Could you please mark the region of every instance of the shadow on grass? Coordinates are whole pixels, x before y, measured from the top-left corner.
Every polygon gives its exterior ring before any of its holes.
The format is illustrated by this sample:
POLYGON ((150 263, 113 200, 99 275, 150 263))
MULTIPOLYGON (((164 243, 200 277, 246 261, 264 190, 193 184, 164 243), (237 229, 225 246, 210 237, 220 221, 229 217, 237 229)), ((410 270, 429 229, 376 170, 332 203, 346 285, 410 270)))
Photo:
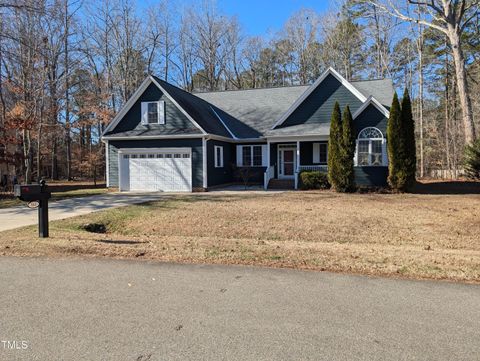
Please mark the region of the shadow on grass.
POLYGON ((149 243, 146 241, 141 241, 123 240, 96 240, 97 242, 102 243, 108 244, 125 245, 129 245, 142 244, 149 243))
POLYGON ((480 194, 480 182, 470 181, 446 181, 442 182, 426 182, 424 183, 418 182, 411 193, 415 194, 421 194, 444 195, 459 195, 476 194, 480 194))

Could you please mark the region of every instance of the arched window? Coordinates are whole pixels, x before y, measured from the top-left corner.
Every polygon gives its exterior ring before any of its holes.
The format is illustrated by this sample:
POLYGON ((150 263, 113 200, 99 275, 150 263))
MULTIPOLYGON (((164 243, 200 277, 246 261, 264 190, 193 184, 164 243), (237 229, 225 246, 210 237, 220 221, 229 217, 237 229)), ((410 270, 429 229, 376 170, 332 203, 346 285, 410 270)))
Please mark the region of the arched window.
POLYGON ((358 137, 355 158, 355 164, 358 166, 387 166, 386 147, 386 141, 382 133, 379 129, 372 127, 367 127, 360 131, 358 137))

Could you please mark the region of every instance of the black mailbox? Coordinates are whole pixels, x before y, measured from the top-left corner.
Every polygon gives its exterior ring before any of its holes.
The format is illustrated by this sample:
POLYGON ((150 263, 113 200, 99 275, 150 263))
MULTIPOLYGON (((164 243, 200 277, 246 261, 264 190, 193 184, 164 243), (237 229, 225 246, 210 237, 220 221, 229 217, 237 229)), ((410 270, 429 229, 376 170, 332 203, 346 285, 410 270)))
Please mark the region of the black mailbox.
POLYGON ((51 197, 51 193, 46 191, 46 187, 39 184, 28 184, 26 185, 15 185, 14 190, 14 195, 21 200, 29 202, 34 201, 38 201, 42 199, 48 199, 51 197))
POLYGON ((48 188, 44 180, 40 180, 39 184, 15 185, 14 190, 14 195, 20 199, 24 201, 29 202, 37 201, 38 203, 39 234, 39 237, 44 238, 49 237, 48 217, 48 199, 51 198, 51 192, 48 191, 48 188))

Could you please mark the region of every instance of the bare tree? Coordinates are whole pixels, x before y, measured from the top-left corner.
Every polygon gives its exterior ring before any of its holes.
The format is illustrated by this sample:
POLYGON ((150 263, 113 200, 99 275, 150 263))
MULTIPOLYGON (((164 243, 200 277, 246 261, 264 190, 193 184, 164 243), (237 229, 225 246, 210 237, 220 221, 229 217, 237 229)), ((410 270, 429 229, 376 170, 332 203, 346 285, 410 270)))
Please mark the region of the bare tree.
POLYGON ((480 0, 406 0, 405 6, 400 6, 397 1, 391 0, 366 0, 378 9, 402 20, 421 24, 428 27, 445 34, 450 42, 455 65, 455 71, 459 96, 462 109, 463 121, 466 142, 471 143, 476 139, 475 126, 473 116, 471 99, 468 84, 462 40, 462 36, 466 27, 479 15, 479 8, 480 0), (422 6, 427 10, 424 18, 417 18, 410 15, 409 6, 422 6))

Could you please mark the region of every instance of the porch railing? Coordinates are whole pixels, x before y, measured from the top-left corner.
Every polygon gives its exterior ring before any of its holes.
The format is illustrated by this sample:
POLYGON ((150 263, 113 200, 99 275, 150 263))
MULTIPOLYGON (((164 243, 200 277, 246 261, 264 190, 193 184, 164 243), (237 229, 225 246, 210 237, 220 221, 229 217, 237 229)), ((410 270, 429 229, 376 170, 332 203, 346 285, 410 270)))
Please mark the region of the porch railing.
POLYGON ((297 171, 299 173, 302 171, 321 171, 326 172, 327 170, 327 165, 299 165, 297 171))
POLYGON ((268 185, 271 179, 274 178, 274 165, 273 167, 272 165, 268 167, 264 173, 264 189, 266 190, 268 189, 268 185))

